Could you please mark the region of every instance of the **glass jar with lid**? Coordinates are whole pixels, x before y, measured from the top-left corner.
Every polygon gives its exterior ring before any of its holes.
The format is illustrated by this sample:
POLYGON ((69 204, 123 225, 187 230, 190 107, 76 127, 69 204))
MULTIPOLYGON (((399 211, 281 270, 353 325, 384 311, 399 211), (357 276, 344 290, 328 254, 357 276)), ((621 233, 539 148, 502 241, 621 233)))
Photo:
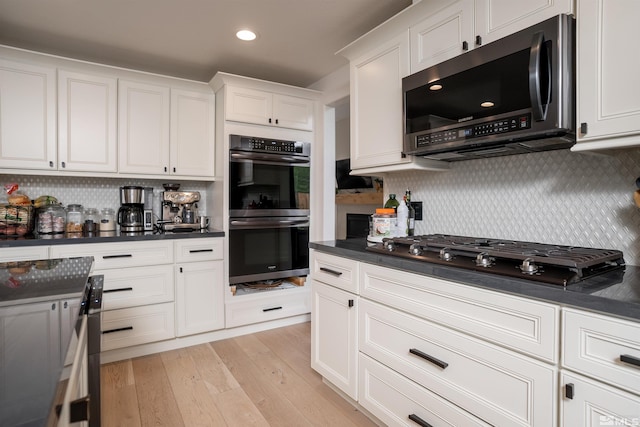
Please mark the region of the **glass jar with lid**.
POLYGON ((88 233, 96 232, 98 228, 98 224, 100 223, 100 216, 97 208, 86 208, 84 212, 84 231, 88 233))
POLYGON ((37 220, 37 234, 60 234, 65 232, 66 212, 62 205, 50 205, 38 209, 37 220))
POLYGON ((111 232, 116 230, 115 210, 110 208, 103 208, 101 211, 99 227, 99 232, 111 232))
POLYGON ((78 204, 71 204, 67 206, 67 216, 66 233, 83 233, 84 217, 84 213, 82 205, 78 204))

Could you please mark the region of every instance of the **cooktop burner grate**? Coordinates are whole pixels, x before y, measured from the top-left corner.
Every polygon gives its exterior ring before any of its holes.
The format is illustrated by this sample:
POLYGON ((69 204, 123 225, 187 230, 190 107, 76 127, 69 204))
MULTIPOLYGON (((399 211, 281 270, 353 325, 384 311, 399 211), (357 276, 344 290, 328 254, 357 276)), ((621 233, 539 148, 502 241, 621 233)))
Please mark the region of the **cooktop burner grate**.
POLYGON ((443 264, 486 272, 565 286, 605 272, 625 267, 622 251, 607 249, 600 249, 483 238, 437 234, 427 235, 385 239, 380 243, 368 247, 367 250, 438 264, 443 264))

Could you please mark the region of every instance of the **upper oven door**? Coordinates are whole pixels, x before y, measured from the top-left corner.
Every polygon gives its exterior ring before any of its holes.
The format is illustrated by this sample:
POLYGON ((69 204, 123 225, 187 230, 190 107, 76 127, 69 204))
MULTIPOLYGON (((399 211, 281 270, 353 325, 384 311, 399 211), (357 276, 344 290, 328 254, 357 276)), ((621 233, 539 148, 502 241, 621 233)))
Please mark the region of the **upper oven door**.
POLYGON ((310 169, 309 157, 285 153, 267 153, 238 150, 230 150, 229 182, 230 217, 281 216, 309 216, 309 191, 310 169))

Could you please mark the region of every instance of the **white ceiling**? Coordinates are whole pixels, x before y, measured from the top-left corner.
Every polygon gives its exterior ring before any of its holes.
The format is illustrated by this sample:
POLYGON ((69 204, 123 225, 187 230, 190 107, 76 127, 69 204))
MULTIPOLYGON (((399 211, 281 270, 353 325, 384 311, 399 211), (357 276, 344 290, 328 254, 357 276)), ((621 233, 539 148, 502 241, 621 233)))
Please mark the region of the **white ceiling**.
POLYGON ((346 59, 334 53, 409 5, 410 0, 33 0, 0 0, 0 44, 12 46, 95 62, 208 82, 218 70, 225 72, 305 87, 346 64, 346 59), (258 40, 250 43, 235 39, 235 31, 248 26, 259 34, 258 40))

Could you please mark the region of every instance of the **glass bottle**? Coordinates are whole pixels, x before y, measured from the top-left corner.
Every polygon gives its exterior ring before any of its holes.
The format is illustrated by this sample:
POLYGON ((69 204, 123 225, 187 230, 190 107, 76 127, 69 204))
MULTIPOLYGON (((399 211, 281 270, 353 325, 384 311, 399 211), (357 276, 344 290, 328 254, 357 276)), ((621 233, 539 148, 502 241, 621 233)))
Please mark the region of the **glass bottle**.
POLYGON ((384 206, 384 208, 392 208, 397 211, 397 207, 399 206, 399 203, 397 199, 396 198, 396 194, 389 194, 389 198, 386 202, 384 206))
POLYGON ((415 232, 415 208, 411 204, 411 191, 407 188, 405 195, 405 202, 408 208, 409 215, 408 222, 408 236, 413 236, 415 232))

